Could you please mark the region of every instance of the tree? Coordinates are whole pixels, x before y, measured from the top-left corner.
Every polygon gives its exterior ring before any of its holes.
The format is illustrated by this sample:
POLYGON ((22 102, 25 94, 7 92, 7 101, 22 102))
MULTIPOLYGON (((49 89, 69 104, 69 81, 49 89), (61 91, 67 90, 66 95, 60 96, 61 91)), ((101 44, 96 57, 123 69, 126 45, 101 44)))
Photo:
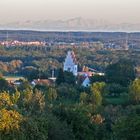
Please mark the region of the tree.
POLYGON ((138 115, 130 115, 132 116, 124 117, 118 120, 115 124, 113 128, 114 136, 114 140, 139 140, 140 138, 140 116, 138 115))
POLYGON ((88 96, 89 95, 85 92, 82 92, 80 95, 80 102, 83 103, 81 104, 86 103, 88 96))
POLYGON ((57 97, 57 92, 55 88, 51 88, 51 86, 48 91, 47 96, 48 99, 51 103, 54 99, 55 101, 57 97))
POLYGON ((19 91, 23 92, 25 90, 31 90, 32 88, 30 83, 28 82, 30 81, 22 81, 22 83, 18 88, 19 91))
POLYGON ((37 90, 35 90, 33 94, 31 103, 33 110, 33 112, 42 113, 44 111, 45 105, 45 96, 41 91, 37 90))
POLYGON ((26 140, 33 139, 33 140, 37 139, 38 140, 47 140, 48 136, 48 125, 47 116, 43 114, 45 114, 44 107, 45 109, 45 100, 44 96, 41 91, 35 90, 34 92, 31 90, 27 89, 27 90, 21 93, 20 92, 16 90, 17 91, 13 94, 12 94, 5 92, 0 93, 0 140, 21 140, 19 139, 26 140), (20 114, 21 112, 22 114, 22 115, 20 114))
POLYGON ((10 94, 6 92, 2 92, 4 93, 0 93, 0 139, 5 140, 18 139, 18 133, 19 135, 21 128, 20 130, 20 126, 22 122, 24 119, 24 118, 20 113, 15 110, 14 109, 14 103, 12 98, 14 97, 12 96, 10 96, 10 94))
POLYGON ((4 79, 2 78, 0 78, 0 91, 7 91, 9 86, 8 82, 4 79))
POLYGON ((131 61, 127 60, 121 60, 116 63, 109 65, 106 69, 106 79, 108 83, 117 83, 123 86, 128 86, 132 80, 133 81, 135 78, 134 64, 131 61))
POLYGON ((1 109, 6 108, 11 108, 13 105, 13 101, 12 103, 11 96, 10 97, 9 93, 5 92, 2 92, 1 94, 0 92, 0 107, 1 109))
POLYGON ((10 133, 11 131, 15 131, 20 129, 20 124, 23 120, 22 114, 21 116, 17 111, 2 109, 0 111, 0 132, 2 132, 6 134, 6 133, 10 133))
POLYGON ((73 100, 73 101, 79 97, 78 93, 79 95, 79 93, 77 89, 72 85, 65 83, 60 84, 57 88, 58 98, 61 99, 73 100))
POLYGON ((140 101, 140 79, 137 79, 133 81, 129 88, 129 96, 131 101, 135 103, 139 103, 140 101))
POLYGON ((105 82, 106 81, 106 77, 103 75, 104 76, 100 75, 93 75, 91 78, 91 83, 98 82, 105 82))
POLYGON ((50 114, 49 116, 48 114, 48 140, 75 140, 74 135, 72 131, 72 128, 69 126, 68 125, 65 121, 61 121, 56 117, 50 114))
POLYGON ((103 97, 102 97, 104 93, 104 91, 105 83, 103 82, 97 82, 93 84, 92 83, 91 90, 91 94, 90 99, 93 105, 98 106, 99 106, 103 103, 102 102, 103 97))
POLYGON ((47 116, 40 115, 38 116, 33 116, 26 118, 22 124, 21 123, 22 137, 20 137, 21 139, 26 140, 48 140, 48 121, 47 116))
POLYGON ((69 72, 65 71, 64 74, 64 78, 66 83, 74 85, 76 80, 76 79, 72 72, 69 72))
POLYGON ((29 81, 32 81, 34 79, 38 79, 39 77, 39 70, 37 68, 33 67, 27 67, 25 68, 21 71, 21 74, 26 77, 29 81))
POLYGON ((64 73, 63 69, 60 68, 58 72, 58 75, 56 81, 57 85, 61 84, 62 83, 66 83, 74 85, 76 80, 76 79, 72 72, 69 72, 65 71, 64 73))
POLYGON ((60 68, 58 72, 58 73, 57 77, 56 82, 58 85, 65 82, 64 73, 62 68, 60 68))
POLYGON ((109 83, 111 84, 107 84, 106 88, 106 92, 107 92, 109 96, 115 97, 119 97, 123 92, 123 94, 128 92, 128 88, 127 87, 123 87, 122 85, 115 83, 109 83))
POLYGON ((31 90, 28 89, 23 92, 19 102, 19 105, 22 110, 28 114, 33 115, 39 115, 44 111, 45 105, 45 95, 40 91, 36 89, 34 92, 31 90))
POLYGON ((16 104, 17 104, 18 101, 20 97, 20 93, 16 88, 16 91, 12 96, 11 98, 13 103, 16 104))
POLYGON ((54 113, 57 117, 59 117, 61 121, 66 121, 69 127, 70 126, 72 129, 72 131, 76 140, 94 140, 95 138, 95 127, 94 123, 91 122, 91 118, 88 115, 87 110, 83 110, 83 108, 79 107, 73 107, 75 108, 68 107, 64 106, 66 107, 57 108, 54 113))

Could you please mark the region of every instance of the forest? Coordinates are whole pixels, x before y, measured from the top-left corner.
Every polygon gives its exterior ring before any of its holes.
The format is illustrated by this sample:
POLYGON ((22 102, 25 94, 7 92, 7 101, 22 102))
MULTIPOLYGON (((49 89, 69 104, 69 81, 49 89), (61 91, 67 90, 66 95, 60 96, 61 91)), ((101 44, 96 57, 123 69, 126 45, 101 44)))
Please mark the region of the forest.
POLYGON ((114 63, 107 66, 105 70, 105 76, 101 76, 97 75, 91 77, 91 87, 83 87, 75 81, 78 81, 73 74, 69 72, 65 72, 60 68, 58 71, 56 82, 50 86, 46 86, 42 85, 31 86, 29 80, 23 80, 21 86, 12 86, 8 84, 6 80, 1 77, 0 82, 0 139, 3 140, 73 140, 139 140, 140 138, 140 79, 136 77, 133 63, 127 60, 120 60, 114 63))
POLYGON ((69 47, 63 48, 57 48, 56 46, 46 47, 28 46, 16 47, 0 47, 0 78, 0 140, 140 140, 140 80, 137 75, 136 67, 139 68, 140 60, 140 53, 129 50, 125 51, 104 50, 100 44, 98 46, 94 46, 90 48, 73 48, 69 47), (78 62, 79 70, 81 70, 84 65, 105 73, 104 76, 95 75, 91 77, 91 87, 84 87, 80 85, 80 80, 71 73, 62 71, 63 64, 67 51, 73 49, 76 55, 78 62), (56 82, 49 86, 41 85, 32 86, 30 82, 34 79, 42 78, 47 78, 51 76, 51 71, 55 69, 56 82), (3 75, 25 76, 25 80, 21 80, 22 85, 15 86, 8 83, 3 77, 3 75))

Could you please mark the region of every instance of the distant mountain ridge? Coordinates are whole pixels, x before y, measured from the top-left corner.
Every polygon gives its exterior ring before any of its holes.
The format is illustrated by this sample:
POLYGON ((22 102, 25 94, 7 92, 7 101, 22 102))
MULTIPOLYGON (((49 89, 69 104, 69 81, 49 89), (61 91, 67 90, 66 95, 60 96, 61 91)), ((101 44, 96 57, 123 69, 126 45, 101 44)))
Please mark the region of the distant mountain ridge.
POLYGON ((80 17, 76 17, 78 18, 73 18, 65 20, 46 20, 30 21, 30 20, 22 22, 15 22, 4 24, 0 24, 0 29, 20 29, 35 30, 39 30, 48 31, 46 30, 53 31, 117 31, 135 32, 140 31, 140 23, 136 24, 127 23, 115 24, 109 23, 109 22, 104 20, 100 20, 84 19, 80 17))

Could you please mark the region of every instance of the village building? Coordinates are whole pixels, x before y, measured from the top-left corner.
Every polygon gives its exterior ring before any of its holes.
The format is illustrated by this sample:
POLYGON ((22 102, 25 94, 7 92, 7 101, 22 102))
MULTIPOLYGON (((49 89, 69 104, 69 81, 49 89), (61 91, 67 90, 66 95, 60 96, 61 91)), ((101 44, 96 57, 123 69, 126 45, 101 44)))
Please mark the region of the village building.
POLYGON ((54 81, 49 79, 35 79, 30 83, 34 86, 38 85, 45 86, 50 86, 54 85, 54 81))
POLYGON ((64 64, 63 70, 66 71, 74 73, 72 74, 76 76, 77 76, 78 72, 78 68, 77 61, 75 55, 76 54, 72 51, 68 51, 64 64))
POLYGON ((82 83, 82 86, 87 87, 89 87, 91 82, 89 77, 88 76, 86 77, 85 78, 82 83))
POLYGON ((20 82, 25 80, 25 78, 23 77, 19 77, 21 76, 17 77, 19 76, 3 76, 3 78, 10 84, 19 86, 17 85, 21 85, 22 82, 20 82))

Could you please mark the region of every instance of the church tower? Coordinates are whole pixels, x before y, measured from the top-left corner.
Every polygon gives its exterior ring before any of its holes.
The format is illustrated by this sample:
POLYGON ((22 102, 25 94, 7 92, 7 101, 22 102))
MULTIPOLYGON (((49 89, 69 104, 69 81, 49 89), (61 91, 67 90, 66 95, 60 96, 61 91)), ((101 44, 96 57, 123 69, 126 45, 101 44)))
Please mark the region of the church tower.
POLYGON ((75 53, 72 51, 68 51, 64 64, 63 70, 66 71, 74 73, 72 74, 76 76, 77 76, 78 70, 77 59, 76 61, 75 53))

